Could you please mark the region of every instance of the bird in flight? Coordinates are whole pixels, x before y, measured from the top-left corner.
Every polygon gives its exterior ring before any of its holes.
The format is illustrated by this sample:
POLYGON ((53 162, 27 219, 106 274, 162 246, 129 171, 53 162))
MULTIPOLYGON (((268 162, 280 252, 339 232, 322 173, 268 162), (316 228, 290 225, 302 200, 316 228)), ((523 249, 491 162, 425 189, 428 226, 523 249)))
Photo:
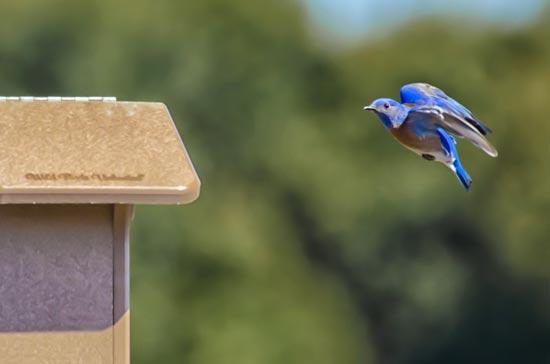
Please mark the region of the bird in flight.
POLYGON ((438 88, 426 83, 412 83, 402 87, 400 91, 401 103, 389 98, 382 98, 374 100, 370 105, 364 107, 365 110, 374 112, 383 124, 390 132, 398 142, 427 160, 441 162, 454 172, 466 190, 470 189, 472 180, 462 165, 456 147, 456 138, 462 138, 466 139, 492 157, 496 157, 498 153, 494 146, 485 138, 492 131, 478 119, 465 107, 447 95, 438 88))

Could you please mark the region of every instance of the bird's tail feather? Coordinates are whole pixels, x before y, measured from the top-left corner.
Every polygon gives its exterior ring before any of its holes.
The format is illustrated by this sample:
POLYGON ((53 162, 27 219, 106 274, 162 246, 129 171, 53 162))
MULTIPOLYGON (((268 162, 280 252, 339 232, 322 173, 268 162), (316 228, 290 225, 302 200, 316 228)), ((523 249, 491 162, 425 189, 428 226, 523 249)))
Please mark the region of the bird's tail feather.
POLYGON ((472 179, 471 178, 461 164, 455 145, 455 141, 443 128, 437 128, 437 134, 438 134, 443 148, 449 157, 450 156, 452 158, 452 162, 446 165, 457 175, 459 180, 464 187, 468 191, 472 183, 472 179))
POLYGON ((472 183, 472 179, 471 178, 460 162, 457 157, 453 163, 453 169, 459 180, 464 187, 467 191, 470 189, 472 183))

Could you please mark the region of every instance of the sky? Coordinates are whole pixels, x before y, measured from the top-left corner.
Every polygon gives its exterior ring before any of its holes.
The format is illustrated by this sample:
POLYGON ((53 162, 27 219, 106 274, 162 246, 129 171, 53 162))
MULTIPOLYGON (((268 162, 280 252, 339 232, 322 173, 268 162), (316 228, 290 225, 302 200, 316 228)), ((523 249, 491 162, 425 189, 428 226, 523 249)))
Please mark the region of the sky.
POLYGON ((537 14, 544 8, 545 0, 455 0, 451 1, 439 0, 319 0, 302 0, 314 25, 322 31, 326 31, 335 37, 351 40, 366 37, 385 32, 416 17, 427 15, 446 15, 464 17, 472 17, 484 21, 514 25, 522 24, 536 18, 537 14))

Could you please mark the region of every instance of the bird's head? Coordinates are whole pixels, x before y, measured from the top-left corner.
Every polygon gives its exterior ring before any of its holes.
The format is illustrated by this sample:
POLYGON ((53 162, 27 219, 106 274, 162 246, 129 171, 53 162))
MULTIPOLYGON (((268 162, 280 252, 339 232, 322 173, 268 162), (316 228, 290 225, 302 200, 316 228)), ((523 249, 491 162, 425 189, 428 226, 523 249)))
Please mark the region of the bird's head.
POLYGON ((371 111, 375 112, 386 128, 390 129, 399 127, 403 123, 407 116, 408 112, 407 108, 398 102, 392 99, 386 98, 382 98, 375 100, 369 105, 362 108, 367 111, 371 111))

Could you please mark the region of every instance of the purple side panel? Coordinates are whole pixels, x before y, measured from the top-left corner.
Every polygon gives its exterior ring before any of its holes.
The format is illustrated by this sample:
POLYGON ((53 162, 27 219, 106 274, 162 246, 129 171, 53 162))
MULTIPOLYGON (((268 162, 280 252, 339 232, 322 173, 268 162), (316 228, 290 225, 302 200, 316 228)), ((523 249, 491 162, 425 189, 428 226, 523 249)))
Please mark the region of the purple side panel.
POLYGON ((63 331, 101 330, 113 325, 113 205, 0 205, 0 332, 63 331))

